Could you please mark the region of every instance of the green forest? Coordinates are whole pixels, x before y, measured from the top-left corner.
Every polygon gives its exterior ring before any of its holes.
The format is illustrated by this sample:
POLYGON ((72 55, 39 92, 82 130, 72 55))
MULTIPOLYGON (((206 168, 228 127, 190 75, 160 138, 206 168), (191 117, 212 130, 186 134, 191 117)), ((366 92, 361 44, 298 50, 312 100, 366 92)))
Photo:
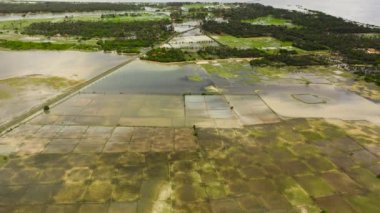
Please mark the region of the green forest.
MULTIPOLYGON (((92 38, 99 39, 96 48, 106 51, 112 51, 114 50, 120 53, 138 53, 140 48, 145 47, 149 47, 168 38, 174 33, 166 27, 170 22, 167 20, 158 20, 156 21, 121 22, 86 21, 77 21, 51 22, 41 22, 33 23, 24 29, 23 34, 31 35, 60 36, 78 37, 83 40, 94 39, 92 38)), ((0 46, 7 47, 3 44, 0 44, 0 46)), ((71 46, 74 48, 77 46, 71 46)))
POLYGON ((272 36, 282 41, 289 41, 293 43, 293 46, 306 50, 331 50, 340 53, 344 58, 344 62, 351 64, 367 64, 378 65, 380 61, 378 54, 370 54, 366 53, 366 48, 373 48, 380 49, 380 36, 371 37, 363 36, 361 34, 370 33, 380 33, 380 29, 367 25, 362 25, 316 11, 310 11, 306 13, 285 10, 257 4, 242 4, 240 7, 223 11, 223 17, 229 20, 229 23, 220 23, 213 21, 207 21, 202 25, 202 29, 210 33, 217 34, 229 34, 238 37, 272 36), (301 27, 296 28, 290 28, 286 26, 254 25, 244 22, 243 20, 251 19, 271 15, 276 18, 281 18, 289 20, 294 24, 301 27))

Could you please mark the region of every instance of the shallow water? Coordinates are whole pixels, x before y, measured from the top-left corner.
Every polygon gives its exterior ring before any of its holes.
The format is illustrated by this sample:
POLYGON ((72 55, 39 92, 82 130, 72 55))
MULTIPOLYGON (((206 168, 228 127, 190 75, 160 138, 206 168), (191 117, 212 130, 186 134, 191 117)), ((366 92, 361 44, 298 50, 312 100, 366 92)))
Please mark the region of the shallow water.
POLYGON ((211 82, 207 78, 206 73, 196 65, 169 65, 137 60, 120 69, 114 73, 86 88, 83 92, 98 93, 129 93, 152 94, 172 94, 195 93, 200 93, 204 92, 204 87, 208 86, 211 82), (202 77, 202 81, 194 81, 188 80, 188 76, 192 76, 197 75, 202 77))
POLYGON ((0 51, 0 79, 2 79, 27 75, 45 75, 58 76, 78 80, 84 80, 89 79, 127 60, 128 56, 121 56, 116 54, 97 52, 62 51, 0 51))
POLYGON ((380 106, 362 97, 332 85, 311 85, 307 86, 299 84, 300 85, 288 85, 284 84, 282 85, 277 85, 263 86, 260 90, 260 95, 267 104, 277 113, 283 116, 292 117, 312 117, 333 118, 349 120, 367 120, 380 125, 380 106), (308 104, 293 97, 298 94, 305 94, 316 95, 326 103, 314 104, 308 104))
POLYGON ((0 51, 0 79, 4 79, 0 84, 0 124, 10 120, 14 117, 28 111, 33 108, 42 104, 49 99, 61 93, 69 87, 81 81, 90 79, 127 60, 128 56, 121 56, 114 54, 105 54, 100 52, 54 51, 0 51), (49 78, 44 81, 39 79, 49 78), (55 78, 56 76, 65 78, 55 78), (35 75, 43 75, 41 76, 33 76, 35 75))

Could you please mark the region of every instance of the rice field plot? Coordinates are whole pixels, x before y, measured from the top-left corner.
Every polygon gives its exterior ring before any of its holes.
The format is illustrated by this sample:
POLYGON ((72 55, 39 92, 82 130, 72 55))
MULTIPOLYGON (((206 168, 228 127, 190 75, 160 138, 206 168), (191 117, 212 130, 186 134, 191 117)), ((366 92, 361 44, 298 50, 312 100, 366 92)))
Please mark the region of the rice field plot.
MULTIPOLYGON (((94 208, 102 212, 224 212, 306 212, 379 212, 379 157, 377 153, 380 137, 378 128, 366 122, 339 121, 334 124, 321 119, 293 119, 278 123, 252 126, 238 129, 204 128, 174 128, 103 126, 74 125, 42 125, 24 124, 5 134, 0 136, 0 205, 1 212, 44 212, 92 212, 94 208)), ((219 107, 219 102, 212 101, 214 107, 219 107)), ((197 97, 193 97, 192 103, 196 102, 197 97)))

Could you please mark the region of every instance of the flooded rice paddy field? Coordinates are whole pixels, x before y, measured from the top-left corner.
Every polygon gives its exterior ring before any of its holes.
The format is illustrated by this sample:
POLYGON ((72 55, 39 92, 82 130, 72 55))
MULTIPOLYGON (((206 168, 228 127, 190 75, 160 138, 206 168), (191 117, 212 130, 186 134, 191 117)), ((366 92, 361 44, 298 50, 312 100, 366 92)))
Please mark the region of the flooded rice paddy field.
POLYGON ((13 116, 16 116, 31 109, 36 106, 40 105, 46 101, 50 98, 60 93, 65 89, 80 83, 79 81, 72 80, 68 80, 63 78, 55 77, 47 77, 35 75, 36 76, 30 76, 6 79, 4 80, 0 80, 0 125, 8 120, 11 120, 13 116))
POLYGON ((379 178, 380 170, 380 140, 379 127, 366 122, 357 122, 336 120, 328 121, 320 119, 293 119, 274 124, 258 125, 236 129, 202 128, 168 128, 47 125, 25 124, 0 137, 1 154, 0 173, 0 208, 2 212, 160 212, 317 212, 324 210, 331 212, 379 212, 380 186, 379 178))
POLYGON ((127 57, 109 53, 107 54, 100 52, 90 52, 68 51, 0 51, 0 63, 2 66, 0 72, 0 79, 30 75, 40 75, 57 76, 75 80, 87 80, 100 74, 106 70, 111 68, 127 60, 127 57))
POLYGON ((195 65, 190 64, 180 65, 168 65, 152 62, 136 60, 120 69, 111 75, 106 77, 83 90, 82 93, 92 93, 117 94, 121 93, 144 94, 174 94, 181 95, 185 93, 192 93, 199 94, 206 91, 204 88, 211 84, 206 73, 202 69, 195 65), (189 80, 189 76, 198 76, 200 80, 198 81, 189 80))
POLYGON ((346 73, 335 74, 336 69, 331 67, 283 68, 253 68, 243 59, 204 62, 200 65, 190 64, 174 64, 166 65, 136 60, 51 107, 48 113, 42 112, 31 117, 12 130, 0 136, 0 212, 269 212, 373 212, 380 211, 378 203, 380 196, 380 131, 378 120, 379 104, 342 88, 347 82, 346 73), (206 88, 211 86, 217 89, 211 94, 206 88))
POLYGON ((262 88, 260 95, 267 104, 277 113, 289 117, 314 117, 337 118, 348 120, 367 120, 380 125, 380 105, 376 104, 353 93, 348 92, 332 85, 311 85, 307 86, 301 85, 270 85, 272 86, 262 88), (299 100, 300 95, 303 95, 303 100, 299 100))
POLYGON ((42 104, 50 98, 62 93, 67 89, 84 81, 92 78, 117 65, 127 60, 129 57, 112 54, 106 54, 98 52, 52 51, 23 51, 19 52, 11 51, 0 51, 0 125, 21 114, 28 111, 32 108, 42 104))
POLYGON ((50 113, 43 113, 31 119, 29 123, 41 125, 90 125, 113 126, 143 126, 152 127, 156 126, 165 127, 203 127, 234 128, 240 128, 244 125, 248 125, 279 122, 279 118, 256 96, 230 96, 226 97, 219 95, 206 96, 200 95, 187 95, 183 96, 167 95, 130 95, 118 94, 114 95, 94 94, 78 94, 63 103, 51 108, 50 113), (253 109, 244 104, 254 104, 253 109))

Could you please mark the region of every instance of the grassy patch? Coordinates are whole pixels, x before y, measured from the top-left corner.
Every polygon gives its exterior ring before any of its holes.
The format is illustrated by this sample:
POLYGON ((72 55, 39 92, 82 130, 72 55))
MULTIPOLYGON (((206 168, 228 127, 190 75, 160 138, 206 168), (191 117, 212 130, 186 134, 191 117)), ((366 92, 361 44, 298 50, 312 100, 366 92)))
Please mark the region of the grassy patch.
POLYGON ((356 195, 349 198, 350 202, 357 211, 362 212, 378 212, 380 211, 380 207, 378 204, 379 196, 375 194, 371 194, 363 196, 361 195, 356 195))
POLYGON ((296 25, 292 24, 290 20, 279 18, 274 17, 270 15, 269 16, 261 17, 254 19, 248 19, 242 20, 242 22, 247 23, 249 23, 255 25, 269 25, 282 26, 293 27, 297 27, 296 25))
POLYGON ((6 84, 13 87, 17 87, 20 88, 28 86, 47 86, 56 89, 61 89, 73 86, 79 83, 78 81, 66 79, 67 78, 52 76, 54 77, 36 76, 27 76, 25 77, 18 77, 1 80, 0 79, 0 84, 6 84))
POLYGON ((244 80, 250 83, 255 83, 260 81, 260 79, 258 75, 252 72, 252 69, 249 64, 245 61, 234 61, 228 60, 226 61, 220 61, 219 60, 217 64, 204 64, 200 65, 210 74, 217 75, 220 77, 225 78, 236 78, 240 77, 245 79, 244 80))
POLYGON ((189 75, 191 76, 187 76, 188 80, 198 82, 203 81, 203 78, 199 75, 189 75))
POLYGON ((0 100, 3 99, 8 99, 12 97, 12 96, 9 92, 4 90, 0 90, 0 100))
POLYGON ((240 38, 228 35, 224 35, 222 36, 214 36, 214 38, 224 45, 234 48, 245 49, 251 48, 255 48, 263 50, 265 50, 270 53, 272 53, 278 49, 282 49, 295 50, 300 53, 304 52, 306 52, 298 48, 296 48, 292 46, 292 42, 286 42, 278 40, 272 37, 258 37, 244 38, 240 38))
POLYGON ((0 30, 9 31, 16 31, 20 32, 21 31, 26 27, 27 27, 33 23, 48 21, 52 21, 52 19, 22 19, 24 20, 20 20, 2 21, 0 23, 0 30))
POLYGON ((0 155, 0 169, 8 160, 8 158, 9 157, 5 156, 0 155))
POLYGON ((230 72, 222 67, 222 66, 207 64, 202 64, 204 65, 200 65, 210 74, 214 74, 219 76, 223 78, 234 78, 238 77, 238 75, 230 72))
POLYGON ((289 201, 289 202, 295 206, 303 206, 308 210, 311 212, 318 212, 319 208, 313 204, 313 202, 310 197, 308 193, 293 179, 290 177, 285 177, 283 178, 278 178, 277 181, 280 190, 283 194, 289 201))
POLYGON ((270 77, 280 77, 288 74, 295 73, 308 73, 325 75, 329 75, 333 74, 333 71, 338 69, 336 67, 330 66, 308 66, 304 67, 298 66, 264 66, 260 67, 255 67, 255 71, 259 74, 264 75, 270 77))

